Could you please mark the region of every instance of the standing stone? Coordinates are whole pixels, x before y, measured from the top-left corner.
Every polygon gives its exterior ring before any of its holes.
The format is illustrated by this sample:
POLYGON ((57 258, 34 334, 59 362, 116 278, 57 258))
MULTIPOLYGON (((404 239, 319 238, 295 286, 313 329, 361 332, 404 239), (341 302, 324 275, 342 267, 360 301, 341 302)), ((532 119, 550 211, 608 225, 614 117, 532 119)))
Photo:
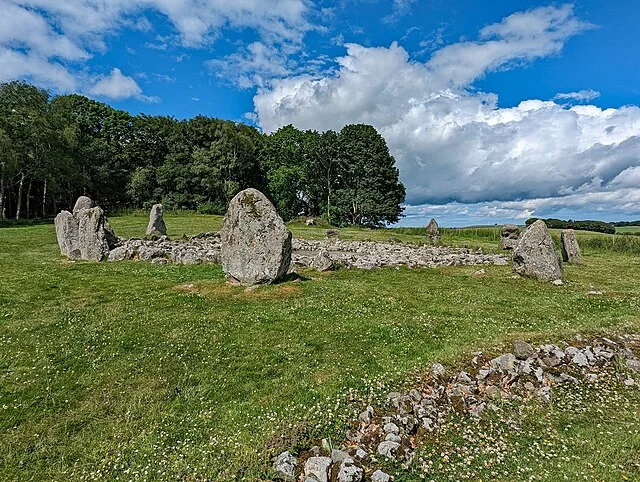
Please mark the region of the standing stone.
POLYGON ((161 236, 166 235, 166 225, 163 218, 163 208, 162 204, 154 204, 151 210, 149 223, 146 232, 147 235, 156 236, 161 236))
POLYGON ((439 227, 435 219, 432 218, 428 224, 426 228, 427 238, 430 244, 436 244, 440 238, 439 227))
POLYGON ((561 237, 562 253, 563 261, 568 262, 574 264, 582 264, 582 258, 581 253, 575 232, 573 229, 566 229, 561 232, 561 237))
POLYGON ((507 224, 503 226, 501 233, 500 246, 503 250, 510 250, 514 249, 517 244, 517 241, 520 235, 520 231, 518 226, 511 224, 507 224))
POLYGON ((221 245, 220 260, 227 279, 250 285, 265 283, 272 283, 285 276, 288 271, 291 259, 291 234, 269 200, 258 190, 250 188, 240 192, 231 200, 220 231, 221 245))
POLYGON ((68 211, 61 211, 56 217, 54 222, 58 244, 62 255, 74 260, 80 258, 80 252, 78 226, 77 219, 68 211))
POLYGON ((100 261, 106 259, 109 253, 109 247, 105 230, 105 218, 103 210, 99 207, 88 209, 83 209, 77 213, 78 227, 78 239, 81 259, 100 261))
POLYGON ((91 209, 93 206, 93 202, 89 197, 85 196, 80 196, 77 200, 74 206, 73 210, 73 214, 75 215, 79 212, 84 209, 91 209))
POLYGON ((538 220, 528 227, 520 237, 516 246, 513 251, 513 271, 519 275, 545 281, 550 281, 558 279, 562 279, 563 273, 559 254, 556 252, 554 243, 544 221, 538 220))

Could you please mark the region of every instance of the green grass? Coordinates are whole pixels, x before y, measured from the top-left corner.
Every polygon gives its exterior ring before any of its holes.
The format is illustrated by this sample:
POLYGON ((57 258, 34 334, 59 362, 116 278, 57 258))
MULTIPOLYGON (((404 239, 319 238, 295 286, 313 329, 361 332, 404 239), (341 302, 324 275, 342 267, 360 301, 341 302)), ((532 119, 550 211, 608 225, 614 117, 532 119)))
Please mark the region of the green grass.
MULTIPOLYGON (((560 287, 513 277, 509 267, 486 266, 487 278, 471 277, 476 268, 345 270, 327 274, 305 273, 307 280, 249 290, 225 284, 220 266, 159 266, 143 262, 89 263, 62 260, 51 224, 0 228, 0 480, 205 480, 267 478, 268 454, 306 444, 310 438, 329 436, 339 440, 346 423, 370 397, 403 385, 410 373, 437 361, 453 363, 476 349, 496 350, 517 335, 540 340, 568 338, 575 333, 638 331, 640 324, 640 257, 599 247, 585 249, 585 266, 566 268, 566 283, 560 287), (605 292, 600 298, 584 295, 592 287, 605 292)), ((166 215, 170 237, 219 229, 220 216, 166 215)), ((420 235, 373 230, 341 229, 342 239, 399 239, 419 242, 420 235)), ((131 215, 109 219, 118 235, 143 236, 147 217, 131 215)), ((324 227, 291 226, 295 236, 324 237, 324 227)), ((468 235, 461 241, 490 245, 486 238, 468 235)), ((612 407, 605 407, 609 418, 623 417, 612 407)), ((606 462, 612 464, 624 455, 613 451, 606 462)), ((595 453, 588 447, 580 447, 582 457, 595 453)))
POLYGON ((624 234, 627 233, 634 233, 632 234, 640 233, 640 226, 626 226, 624 227, 616 227, 616 233, 624 234))

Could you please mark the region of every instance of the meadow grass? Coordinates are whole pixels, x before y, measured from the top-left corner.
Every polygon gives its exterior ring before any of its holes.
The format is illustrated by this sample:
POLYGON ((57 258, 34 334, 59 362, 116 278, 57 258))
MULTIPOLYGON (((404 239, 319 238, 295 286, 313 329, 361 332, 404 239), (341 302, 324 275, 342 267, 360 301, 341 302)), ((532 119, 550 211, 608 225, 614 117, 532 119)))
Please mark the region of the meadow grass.
MULTIPOLYGON (((322 436, 340 440, 347 422, 367 403, 406 383, 410 377, 436 361, 453 364, 477 349, 497 351, 515 337, 540 341, 568 339, 575 334, 637 332, 640 327, 640 256, 608 250, 605 246, 585 247, 585 266, 566 266, 566 283, 560 287, 513 277, 509 267, 486 266, 486 278, 471 277, 477 268, 342 270, 332 273, 304 272, 301 280, 246 291, 241 287, 226 285, 220 266, 161 266, 132 261, 109 263, 69 262, 60 257, 52 224, 0 228, 0 480, 268 480, 270 456, 281 450, 297 449, 322 436), (602 290, 603 297, 586 296, 590 289, 602 290)), ((606 454, 607 466, 622 465, 615 475, 628 474, 628 452, 640 450, 639 434, 627 432, 626 415, 613 405, 601 407, 619 449, 606 454)), ((174 237, 219 229, 220 216, 167 214, 168 235, 174 237)), ((419 242, 420 233, 377 230, 341 229, 341 238, 419 242)), ((591 443, 568 448, 572 458, 600 457, 597 437, 586 418, 572 423, 591 443)), ((126 237, 143 236, 147 218, 144 214, 110 218, 117 233, 126 237)), ((324 227, 291 226, 295 236, 324 238, 324 227)), ((487 237, 468 235, 461 242, 490 246, 487 237)), ((552 464, 547 467, 549 481, 563 472, 552 464)), ((637 390, 622 399, 638 401, 637 390)), ((412 480, 411 471, 396 480, 412 480)), ((557 410, 561 419, 574 415, 557 410)))

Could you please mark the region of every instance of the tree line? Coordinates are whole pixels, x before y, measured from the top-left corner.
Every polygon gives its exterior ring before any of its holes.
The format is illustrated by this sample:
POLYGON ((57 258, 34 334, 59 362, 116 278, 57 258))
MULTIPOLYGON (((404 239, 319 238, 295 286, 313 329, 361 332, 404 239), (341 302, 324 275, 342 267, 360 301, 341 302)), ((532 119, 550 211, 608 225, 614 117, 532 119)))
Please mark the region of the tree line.
MULTIPOLYGON (((548 228, 557 229, 569 229, 582 230, 612 234, 616 232, 614 224, 601 221, 588 220, 580 221, 576 221, 570 220, 566 221, 553 218, 543 219, 548 228)), ((528 226, 539 219, 537 218, 530 218, 524 223, 528 226)))
POLYGON ((169 116, 134 115, 77 94, 52 96, 46 91, 24 82, 15 81, 0 84, 0 219, 46 218, 72 206, 78 195, 88 195, 108 211, 147 207, 159 201, 168 209, 184 209, 223 215, 231 198, 243 188, 254 187, 266 193, 286 221, 300 215, 325 217, 331 224, 377 227, 398 221, 402 214, 405 190, 383 137, 370 124, 347 125, 339 131, 302 131, 290 125, 267 135, 248 125, 200 115, 183 121, 169 116))

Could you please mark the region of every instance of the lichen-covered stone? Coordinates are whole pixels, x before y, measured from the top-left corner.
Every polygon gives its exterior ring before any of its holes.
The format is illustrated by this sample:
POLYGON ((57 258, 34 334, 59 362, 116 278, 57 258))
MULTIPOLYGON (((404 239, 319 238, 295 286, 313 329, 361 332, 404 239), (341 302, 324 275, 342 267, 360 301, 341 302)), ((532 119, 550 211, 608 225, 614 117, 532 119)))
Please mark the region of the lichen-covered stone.
POLYGON ((68 211, 61 211, 56 217, 54 221, 57 239, 61 254, 73 260, 80 258, 80 252, 78 228, 78 222, 74 215, 68 211))
POLYGON ((270 201, 258 190, 250 188, 237 194, 230 203, 220 231, 221 247, 220 260, 225 274, 229 280, 248 285, 276 282, 287 274, 291 260, 291 234, 270 201))
POLYGON ((427 237, 427 241, 431 244, 436 244, 440 238, 439 227, 435 219, 432 218, 428 224, 426 228, 427 237))
POLYGON ((582 257, 581 252, 575 232, 573 229, 566 229, 561 232, 561 240, 563 261, 573 264, 582 264, 582 257))
POLYGON ((563 273, 560 258, 556 251, 554 243, 544 221, 538 220, 529 226, 525 232, 520 236, 517 246, 513 251, 513 271, 522 276, 528 277, 544 281, 550 281, 558 279, 562 279, 563 273))
POLYGON ((103 210, 99 207, 88 209, 83 209, 76 214, 78 221, 78 235, 80 254, 80 259, 99 261, 106 259, 109 253, 109 246, 105 229, 105 218, 103 210))
POLYGON ((161 236, 166 235, 166 225, 163 218, 163 214, 164 212, 162 204, 154 204, 151 209, 149 223, 147 227, 146 234, 153 236, 161 236))

